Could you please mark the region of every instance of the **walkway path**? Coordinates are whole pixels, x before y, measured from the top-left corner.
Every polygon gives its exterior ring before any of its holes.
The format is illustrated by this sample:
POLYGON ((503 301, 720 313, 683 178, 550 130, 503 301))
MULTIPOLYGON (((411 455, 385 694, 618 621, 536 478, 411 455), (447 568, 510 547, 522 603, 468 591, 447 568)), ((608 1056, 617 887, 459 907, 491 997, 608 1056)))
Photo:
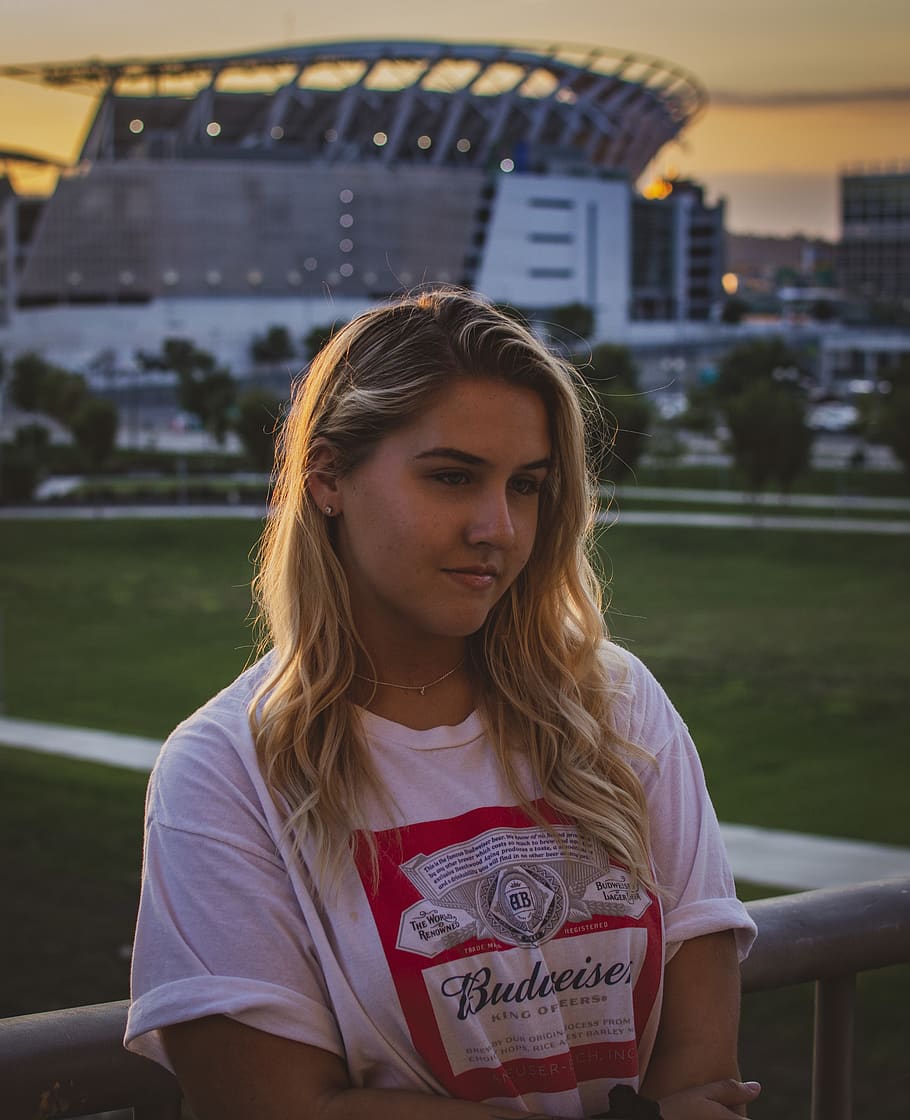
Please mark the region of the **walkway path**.
MULTIPOLYGON (((826 509, 844 513, 853 510, 859 511, 900 512, 910 515, 910 498, 851 495, 763 492, 756 494, 739 490, 711 490, 700 488, 642 486, 635 484, 622 484, 616 488, 617 497, 637 500, 683 502, 710 505, 743 505, 751 509, 762 507, 826 509)), ((612 486, 603 486, 600 493, 605 497, 612 493, 612 486)))
MULTIPOLYGON (((910 518, 903 520, 816 516, 802 517, 795 515, 768 515, 764 513, 730 513, 618 510, 614 507, 598 514, 598 523, 606 525, 673 525, 712 528, 739 528, 761 530, 797 530, 817 532, 862 533, 893 535, 910 535, 910 518)), ((0 507, 0 520, 34 520, 189 519, 245 519, 264 520, 266 513, 265 507, 256 505, 200 505, 140 506, 0 507)))
MULTIPOLYGON (((851 510, 910 515, 910 499, 800 494, 762 494, 757 501, 746 492, 628 486, 618 490, 618 502, 598 515, 598 523, 606 525, 673 525, 711 528, 881 534, 888 535, 910 535, 910 516, 886 518, 850 517, 851 510), (635 500, 698 503, 706 505, 743 505, 744 513, 729 512, 622 509, 623 497, 635 500), (831 510, 834 516, 802 516, 784 511, 794 509, 831 510), (780 512, 765 513, 766 508, 780 512)), ((64 506, 36 505, 0 507, 0 520, 203 519, 245 519, 264 520, 267 508, 261 504, 64 506)), ((611 491, 605 486, 602 491, 606 497, 611 491)))
MULTIPOLYGON (((806 889, 841 885, 885 878, 910 876, 910 849, 732 824, 722 824, 721 829, 735 875, 741 880, 790 889, 806 889)), ((80 758, 146 772, 151 769, 160 747, 158 740, 87 729, 80 729, 26 720, 0 717, 0 744, 80 758)))
POLYGON ((613 507, 596 515, 598 524, 607 525, 670 525, 707 528, 768 530, 777 531, 796 530, 814 532, 859 533, 895 535, 910 535, 910 520, 893 520, 843 517, 835 518, 817 516, 803 517, 795 515, 768 515, 762 512, 748 514, 725 513, 624 510, 613 507))

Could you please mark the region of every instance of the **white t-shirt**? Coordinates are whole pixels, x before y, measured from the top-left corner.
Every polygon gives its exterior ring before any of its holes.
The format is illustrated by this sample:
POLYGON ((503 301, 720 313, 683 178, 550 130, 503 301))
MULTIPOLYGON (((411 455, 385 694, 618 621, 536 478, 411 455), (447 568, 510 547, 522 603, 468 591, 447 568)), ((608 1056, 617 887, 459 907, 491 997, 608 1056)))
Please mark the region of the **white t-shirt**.
MULTIPOLYGON (((372 806, 369 823, 380 854, 378 885, 372 881, 368 856, 351 859, 334 894, 320 895, 307 851, 295 860, 282 833, 282 822, 259 771, 246 710, 265 667, 256 665, 176 729, 159 756, 149 788, 142 891, 135 945, 127 1046, 166 1065, 159 1028, 206 1015, 223 1014, 261 1030, 317 1046, 344 1058, 354 1087, 389 1087, 482 1100, 570 1117, 608 1109, 607 1093, 619 1080, 637 1086, 646 1068, 659 1020, 665 963, 682 940, 734 928, 741 958, 747 953, 756 929, 739 903, 695 748, 685 726, 657 682, 637 659, 627 654, 629 674, 617 711, 617 729, 656 758, 638 765, 650 812, 653 863, 662 898, 629 889, 628 879, 599 846, 560 824, 561 845, 516 807, 477 713, 459 725, 416 731, 363 712, 364 728, 377 772, 394 797, 393 810, 372 806)), ((558 818, 538 799, 544 818, 558 818)))

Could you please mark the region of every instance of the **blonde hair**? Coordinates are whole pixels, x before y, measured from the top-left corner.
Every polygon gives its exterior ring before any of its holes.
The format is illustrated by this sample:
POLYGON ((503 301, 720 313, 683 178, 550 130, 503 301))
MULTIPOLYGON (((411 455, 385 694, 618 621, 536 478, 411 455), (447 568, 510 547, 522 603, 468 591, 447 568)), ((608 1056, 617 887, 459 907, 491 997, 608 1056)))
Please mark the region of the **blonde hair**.
POLYGON ((600 582, 592 562, 595 491, 586 463, 585 426, 574 370, 548 352, 529 330, 472 294, 444 288, 409 297, 358 316, 331 339, 296 386, 278 444, 272 512, 261 541, 254 593, 273 658, 269 671, 248 710, 260 765, 296 846, 314 846, 317 866, 334 878, 354 831, 365 829, 365 790, 383 796, 362 732, 356 706, 347 698, 360 648, 343 570, 332 545, 330 524, 307 490, 315 444, 330 441, 339 475, 355 469, 388 433, 411 422, 445 384, 458 377, 491 377, 534 389, 545 403, 550 424, 552 465, 540 494, 538 529, 529 562, 468 644, 477 702, 510 788, 531 819, 544 823, 519 780, 515 752, 522 753, 544 798, 557 813, 600 842, 638 880, 650 886, 647 810, 641 785, 628 759, 632 750, 613 727, 612 709, 623 668, 621 654, 606 641, 600 582))

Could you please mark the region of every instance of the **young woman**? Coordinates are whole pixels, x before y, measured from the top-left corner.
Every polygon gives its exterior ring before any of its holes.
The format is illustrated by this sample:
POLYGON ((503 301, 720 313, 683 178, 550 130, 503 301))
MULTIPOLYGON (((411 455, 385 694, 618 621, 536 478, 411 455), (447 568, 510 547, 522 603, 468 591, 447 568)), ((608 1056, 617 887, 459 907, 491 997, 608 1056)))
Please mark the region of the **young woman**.
POLYGON ((759 1086, 737 1080, 739 955, 746 953, 755 929, 737 900, 697 755, 682 721, 642 663, 607 640, 589 551, 594 507, 585 462, 584 424, 573 374, 520 326, 472 296, 447 289, 410 298, 356 318, 326 346, 298 387, 281 438, 278 479, 255 586, 271 649, 260 661, 176 730, 162 752, 151 781, 127 1044, 175 1070, 199 1120, 466 1120, 499 1117, 663 1116, 667 1120, 718 1120, 739 1115, 759 1086))

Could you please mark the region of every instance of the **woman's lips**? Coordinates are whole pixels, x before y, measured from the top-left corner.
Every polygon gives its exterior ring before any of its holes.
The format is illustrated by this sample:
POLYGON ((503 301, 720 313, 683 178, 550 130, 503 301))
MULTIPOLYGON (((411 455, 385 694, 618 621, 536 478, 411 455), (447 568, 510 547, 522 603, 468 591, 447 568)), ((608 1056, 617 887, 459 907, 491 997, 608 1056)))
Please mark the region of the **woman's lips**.
POLYGON ((492 586, 496 578, 496 570, 479 568, 465 568, 461 569, 444 569, 445 573, 462 586, 475 590, 486 590, 492 586))

